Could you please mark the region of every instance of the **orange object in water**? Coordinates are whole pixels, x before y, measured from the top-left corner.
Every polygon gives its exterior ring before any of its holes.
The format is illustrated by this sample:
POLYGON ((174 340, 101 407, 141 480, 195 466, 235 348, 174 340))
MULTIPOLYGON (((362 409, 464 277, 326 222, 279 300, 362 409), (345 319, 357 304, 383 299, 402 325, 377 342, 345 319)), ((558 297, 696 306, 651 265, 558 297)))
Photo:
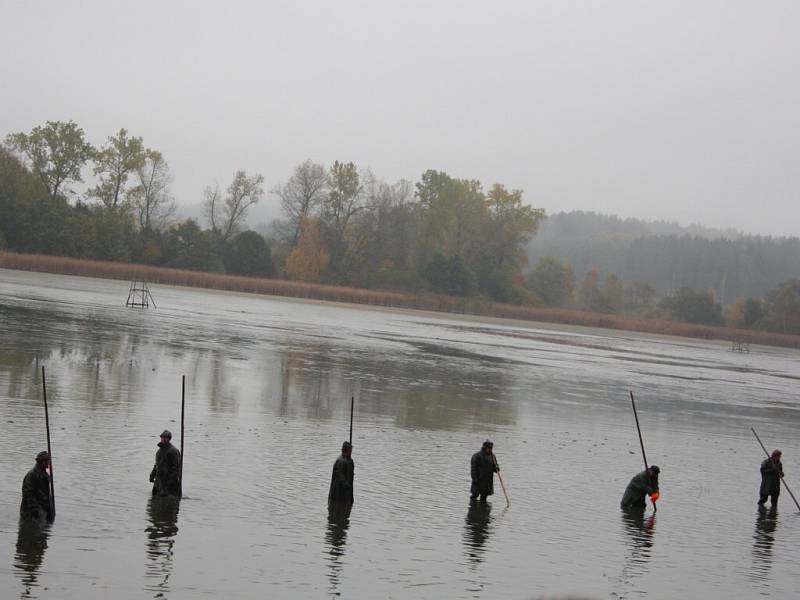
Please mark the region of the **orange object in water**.
POLYGON ((650 498, 652 502, 656 502, 659 498, 660 496, 659 492, 655 492, 650 495, 650 498))

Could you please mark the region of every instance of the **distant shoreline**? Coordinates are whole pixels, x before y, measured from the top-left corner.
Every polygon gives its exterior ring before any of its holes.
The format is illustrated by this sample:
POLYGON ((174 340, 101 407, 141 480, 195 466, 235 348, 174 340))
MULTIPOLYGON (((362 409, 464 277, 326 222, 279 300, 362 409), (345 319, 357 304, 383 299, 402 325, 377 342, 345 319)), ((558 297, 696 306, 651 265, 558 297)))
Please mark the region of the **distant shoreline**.
POLYGON ((696 339, 738 342, 800 349, 800 336, 693 324, 674 321, 647 319, 639 317, 550 308, 537 308, 497 303, 475 298, 458 298, 427 293, 405 293, 306 283, 275 279, 255 278, 125 263, 0 251, 0 268, 121 280, 143 279, 151 283, 229 291, 326 302, 334 302, 373 307, 425 311, 445 315, 511 320, 526 323, 572 326, 673 336, 696 339))

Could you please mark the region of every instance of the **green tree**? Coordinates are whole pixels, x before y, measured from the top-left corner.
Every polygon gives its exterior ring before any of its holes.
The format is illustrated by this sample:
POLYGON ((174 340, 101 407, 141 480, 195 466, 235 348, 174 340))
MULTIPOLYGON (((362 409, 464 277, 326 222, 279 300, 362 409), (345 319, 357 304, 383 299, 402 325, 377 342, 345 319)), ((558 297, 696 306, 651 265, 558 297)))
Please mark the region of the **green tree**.
POLYGON ((615 274, 612 273, 607 275, 603 293, 604 304, 607 311, 615 314, 622 312, 625 302, 624 286, 621 279, 615 274))
POLYGON ((571 299, 574 293, 575 285, 574 274, 570 265, 564 263, 555 256, 546 256, 539 260, 527 278, 527 285, 547 306, 558 307, 566 305, 571 299))
POLYGON ((29 159, 32 170, 39 178, 51 199, 57 198, 67 190, 66 186, 71 182, 82 182, 81 169, 92 155, 92 146, 85 141, 83 131, 75 122, 47 121, 44 126, 35 127, 28 135, 21 132, 8 135, 6 141, 9 147, 29 159))
POLYGON ((765 299, 768 326, 771 330, 789 334, 800 334, 800 279, 792 279, 781 284, 769 292, 765 299))
POLYGON ((723 321, 721 305, 715 302, 713 294, 707 291, 696 291, 683 287, 675 294, 662 299, 658 306, 670 312, 673 317, 678 320, 691 323, 710 325, 721 325, 723 321))
POLYGON ((224 258, 224 264, 226 272, 231 274, 258 277, 271 277, 274 272, 270 248, 265 239, 255 231, 245 231, 234 237, 225 249, 224 258))
POLYGON ((146 155, 144 145, 141 137, 129 137, 127 130, 123 128, 115 135, 108 138, 106 144, 94 152, 94 173, 100 180, 96 186, 89 190, 88 195, 98 199, 108 208, 116 208, 125 198, 127 190, 126 186, 129 176, 134 173, 144 165, 146 155))
POLYGON ((475 289, 474 275, 464 263, 460 257, 456 256, 449 258, 440 253, 436 253, 425 267, 425 277, 432 290, 439 293, 457 296, 469 296, 475 289))
POLYGON ((216 272, 224 271, 224 266, 218 252, 218 245, 212 232, 202 230, 194 220, 189 219, 172 227, 167 233, 164 251, 165 266, 187 269, 216 272))

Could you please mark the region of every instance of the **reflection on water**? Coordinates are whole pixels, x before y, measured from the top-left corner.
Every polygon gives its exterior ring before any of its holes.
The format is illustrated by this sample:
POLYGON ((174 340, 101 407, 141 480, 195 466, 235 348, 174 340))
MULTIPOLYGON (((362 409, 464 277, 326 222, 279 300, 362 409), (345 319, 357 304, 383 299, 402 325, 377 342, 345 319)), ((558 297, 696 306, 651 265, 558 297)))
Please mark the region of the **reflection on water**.
POLYGON ((26 521, 20 520, 14 563, 14 568, 17 569, 23 585, 23 589, 20 598, 37 598, 33 594, 34 588, 38 587, 37 579, 47 545, 51 524, 46 524, 35 521, 26 521))
POLYGON ((146 590, 157 592, 155 598, 162 598, 169 589, 169 578, 172 572, 173 564, 175 537, 178 531, 177 520, 180 503, 178 498, 167 496, 152 497, 148 500, 147 514, 150 525, 146 528, 147 536, 147 552, 146 574, 147 581, 146 590))
POLYGON ((751 575, 752 580, 762 581, 768 579, 772 565, 773 559, 773 546, 775 541, 775 537, 774 533, 777 525, 777 509, 760 506, 758 512, 755 525, 753 548, 752 552, 753 556, 753 569, 751 575))
POLYGON ((465 549, 465 553, 470 563, 473 567, 478 565, 483 561, 485 550, 484 546, 489 536, 491 528, 491 513, 492 507, 491 503, 470 500, 470 505, 465 520, 465 524, 463 537, 465 549))
POLYGON ((335 595, 339 595, 338 589, 342 567, 342 559, 344 555, 347 534, 352 504, 346 503, 336 503, 329 508, 327 528, 325 535, 326 550, 329 557, 329 563, 330 571, 328 575, 331 593, 335 595))
POLYGON ((654 540, 656 517, 655 512, 646 517, 646 508, 629 507, 621 510, 624 536, 623 537, 629 553, 623 564, 620 582, 625 585, 630 584, 633 579, 647 573, 654 540))

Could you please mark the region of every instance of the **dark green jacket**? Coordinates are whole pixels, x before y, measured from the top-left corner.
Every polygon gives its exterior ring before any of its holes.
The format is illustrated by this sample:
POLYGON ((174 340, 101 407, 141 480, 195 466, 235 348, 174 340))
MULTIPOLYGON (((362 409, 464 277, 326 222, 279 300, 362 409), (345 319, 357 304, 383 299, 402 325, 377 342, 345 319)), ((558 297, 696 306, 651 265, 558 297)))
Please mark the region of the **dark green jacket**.
POLYGON ((770 495, 778 496, 780 493, 780 479, 783 475, 782 461, 776 462, 769 458, 761 463, 760 471, 762 478, 760 489, 760 495, 763 497, 770 495))
POLYGON ((24 478, 22 486, 22 499, 20 507, 20 517, 25 520, 38 520, 46 518, 51 521, 53 517, 50 496, 50 483, 49 476, 45 468, 36 465, 28 472, 24 478))
POLYGON ((630 507, 646 507, 646 498, 648 495, 659 491, 658 480, 658 474, 648 475, 648 471, 642 471, 632 478, 625 490, 621 503, 621 507, 625 508, 630 507))
POLYGON ((159 449, 156 453, 155 459, 155 463, 150 475, 150 481, 154 483, 152 493, 155 496, 181 496, 180 469, 181 471, 181 455, 179 450, 169 442, 165 444, 159 443, 159 449))
POLYGON ((329 506, 340 503, 351 504, 354 502, 353 492, 354 474, 354 461, 343 453, 336 460, 333 467, 328 499, 329 506))
POLYGON ((493 495, 493 474, 499 470, 494 459, 493 455, 487 455, 482 449, 473 455, 470 462, 471 480, 471 488, 470 492, 471 496, 486 495, 493 495))

